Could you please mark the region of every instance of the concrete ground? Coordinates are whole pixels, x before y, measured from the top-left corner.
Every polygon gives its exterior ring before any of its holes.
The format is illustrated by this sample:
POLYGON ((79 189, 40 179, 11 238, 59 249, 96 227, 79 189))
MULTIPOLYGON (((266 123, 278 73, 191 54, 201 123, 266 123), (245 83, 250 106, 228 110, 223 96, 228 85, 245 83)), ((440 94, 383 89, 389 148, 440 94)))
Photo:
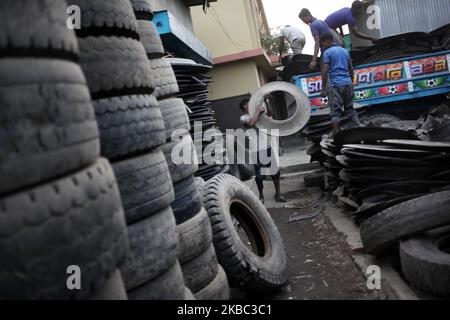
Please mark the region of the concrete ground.
MULTIPOLYGON (((290 269, 290 280, 288 285, 278 292, 263 298, 280 300, 337 299, 417 299, 417 297, 404 282, 394 268, 387 261, 377 260, 371 256, 364 254, 357 226, 353 223, 345 209, 332 200, 318 188, 306 188, 303 181, 304 175, 309 173, 297 171, 315 169, 308 165, 309 158, 306 154, 307 144, 299 140, 298 146, 295 142, 290 141, 281 158, 282 172, 281 186, 283 194, 287 199, 287 203, 276 203, 273 198, 274 190, 272 180, 265 181, 265 204, 278 227, 284 241, 290 269), (367 287, 366 272, 369 265, 378 265, 381 269, 381 288, 372 290, 367 287)), ((253 179, 247 183, 256 194, 257 189, 253 179)))

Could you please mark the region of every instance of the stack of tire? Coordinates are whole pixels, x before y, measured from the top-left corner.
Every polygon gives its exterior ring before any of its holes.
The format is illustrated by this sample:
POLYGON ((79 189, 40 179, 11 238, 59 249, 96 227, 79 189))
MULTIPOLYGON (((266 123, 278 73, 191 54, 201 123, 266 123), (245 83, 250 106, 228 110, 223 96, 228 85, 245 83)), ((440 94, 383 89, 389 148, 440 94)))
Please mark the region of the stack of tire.
MULTIPOLYGON (((101 153, 112 161, 115 174, 117 178, 124 207, 130 245, 130 251, 121 268, 129 299, 142 299, 179 300, 185 299, 185 290, 183 277, 177 257, 178 247, 178 238, 175 221, 170 205, 174 198, 174 193, 167 164, 164 155, 158 148, 165 140, 164 122, 156 98, 152 93, 158 93, 156 82, 160 77, 160 72, 150 65, 144 47, 140 40, 138 25, 131 2, 127 0, 70 0, 71 4, 77 5, 81 8, 82 26, 77 32, 81 53, 81 64, 86 75, 93 100, 101 137, 101 153)), ((139 1, 139 11, 143 16, 151 17, 151 12, 146 1, 139 1)))
POLYGON ((67 2, 63 0, 5 0, 0 2, 0 141, 0 262, 0 299, 126 299, 126 294, 118 267, 128 251, 127 232, 119 191, 112 169, 107 159, 99 158, 99 136, 93 108, 83 72, 77 62, 80 54, 75 33, 66 27, 67 2))
POLYGON ((215 114, 211 107, 211 102, 208 98, 208 85, 212 82, 212 78, 207 74, 213 67, 200 64, 188 59, 173 58, 169 59, 176 76, 179 87, 179 93, 177 96, 183 100, 189 109, 189 119, 191 126, 191 135, 195 143, 197 153, 205 155, 195 175, 202 178, 206 181, 218 174, 229 169, 224 163, 225 157, 225 147, 214 150, 214 154, 206 154, 205 150, 212 141, 215 141, 216 137, 223 137, 222 132, 217 128, 217 124, 215 118, 215 114), (200 124, 199 129, 195 128, 195 123, 200 124))
MULTIPOLYGON (((171 177, 160 176, 151 181, 156 187, 160 188, 168 181, 174 185, 175 197, 171 205, 179 236, 179 251, 178 256, 187 289, 187 298, 193 296, 199 300, 225 300, 229 298, 229 289, 226 275, 218 263, 212 242, 212 233, 207 213, 203 207, 199 191, 195 182, 194 173, 198 170, 197 155, 191 136, 189 135, 190 127, 186 106, 183 100, 174 97, 179 91, 174 72, 168 59, 163 58, 164 49, 158 34, 151 20, 151 9, 146 1, 132 1, 138 22, 138 28, 141 40, 144 45, 154 77, 155 92, 165 125, 165 144, 160 148, 165 155, 171 177), (173 159, 172 153, 186 157, 180 162, 173 159)), ((165 255, 165 248, 161 248, 161 255, 165 255)), ((161 233, 160 237, 168 237, 161 233)))

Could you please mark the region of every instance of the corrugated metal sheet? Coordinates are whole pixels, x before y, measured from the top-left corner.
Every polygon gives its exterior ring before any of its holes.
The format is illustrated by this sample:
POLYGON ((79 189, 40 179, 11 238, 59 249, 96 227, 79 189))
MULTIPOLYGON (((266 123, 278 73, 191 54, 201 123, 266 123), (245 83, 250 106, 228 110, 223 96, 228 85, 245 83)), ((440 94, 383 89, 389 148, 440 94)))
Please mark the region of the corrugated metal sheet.
POLYGON ((381 20, 381 37, 385 37, 402 33, 411 32, 429 32, 446 24, 450 23, 450 0, 376 0, 374 4, 380 6, 381 20))

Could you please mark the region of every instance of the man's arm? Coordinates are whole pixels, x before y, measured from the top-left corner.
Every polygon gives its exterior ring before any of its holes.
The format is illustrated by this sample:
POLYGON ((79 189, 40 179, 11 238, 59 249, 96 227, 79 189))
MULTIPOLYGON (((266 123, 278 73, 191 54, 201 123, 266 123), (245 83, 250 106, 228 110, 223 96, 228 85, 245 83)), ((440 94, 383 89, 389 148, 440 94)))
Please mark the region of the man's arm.
POLYGON ((318 35, 314 36, 315 45, 314 48, 314 54, 311 62, 309 66, 312 70, 313 69, 316 67, 317 63, 317 58, 319 53, 320 45, 320 37, 321 36, 318 35))
POLYGON ((329 93, 327 91, 328 83, 328 79, 329 67, 330 67, 329 63, 324 63, 323 65, 322 72, 321 77, 322 75, 322 87, 321 96, 325 96, 329 93))
POLYGON ((250 126, 254 126, 258 121, 262 112, 263 114, 265 111, 266 110, 262 107, 259 107, 256 111, 254 115, 250 119, 249 121, 244 122, 250 126))
POLYGON ((339 31, 341 36, 344 38, 345 34, 344 36, 344 32, 342 27, 343 26, 339 27, 339 31))
POLYGON ((350 33, 355 36, 362 39, 369 40, 373 42, 379 41, 378 40, 378 39, 365 34, 360 32, 356 26, 349 26, 350 33))

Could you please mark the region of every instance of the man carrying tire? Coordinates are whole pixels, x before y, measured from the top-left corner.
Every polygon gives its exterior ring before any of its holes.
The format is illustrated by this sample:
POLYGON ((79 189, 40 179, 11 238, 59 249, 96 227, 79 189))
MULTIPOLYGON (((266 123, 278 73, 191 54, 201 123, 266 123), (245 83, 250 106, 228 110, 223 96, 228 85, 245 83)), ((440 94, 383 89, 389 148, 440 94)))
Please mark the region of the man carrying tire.
POLYGON ((333 35, 328 32, 322 34, 319 39, 324 50, 323 57, 322 80, 322 88, 321 97, 329 96, 330 106, 331 110, 330 115, 333 127, 332 138, 339 132, 341 117, 343 112, 348 112, 353 122, 358 126, 363 126, 360 121, 358 115, 353 107, 354 92, 353 85, 354 71, 350 56, 347 50, 335 44, 333 35), (328 87, 328 79, 330 83, 328 87))
MULTIPOLYGON (((266 111, 262 106, 258 108, 255 114, 251 117, 248 110, 249 99, 245 98, 240 103, 240 108, 243 114, 240 118, 240 121, 246 130, 251 129, 255 130, 256 134, 248 134, 249 139, 250 151, 253 156, 256 152, 256 158, 255 171, 256 175, 255 180, 258 188, 260 200, 264 203, 264 199, 263 186, 264 178, 262 174, 262 168, 272 167, 273 156, 271 147, 266 134, 260 133, 255 125, 259 119, 260 115, 266 111), (272 158, 269 163, 262 163, 261 159, 263 156, 272 158)), ((277 167, 277 172, 271 176, 275 187, 275 202, 288 202, 285 198, 281 196, 280 187, 280 172, 277 167)))
POLYGON ((325 20, 329 27, 334 30, 339 30, 340 36, 344 38, 343 26, 348 25, 351 34, 361 39, 368 40, 374 43, 379 40, 375 37, 372 37, 363 33, 359 31, 356 25, 356 21, 355 16, 363 12, 364 4, 362 1, 354 1, 351 8, 347 7, 341 9, 329 15, 325 20))
POLYGON ((322 55, 325 48, 322 47, 320 41, 320 36, 324 33, 333 33, 334 38, 333 41, 341 46, 344 46, 343 40, 339 36, 336 31, 332 30, 325 22, 316 18, 312 16, 311 12, 308 9, 304 8, 299 12, 299 18, 306 24, 310 26, 311 32, 315 42, 313 58, 309 66, 310 69, 314 69, 317 65, 318 57, 320 51, 322 55))

